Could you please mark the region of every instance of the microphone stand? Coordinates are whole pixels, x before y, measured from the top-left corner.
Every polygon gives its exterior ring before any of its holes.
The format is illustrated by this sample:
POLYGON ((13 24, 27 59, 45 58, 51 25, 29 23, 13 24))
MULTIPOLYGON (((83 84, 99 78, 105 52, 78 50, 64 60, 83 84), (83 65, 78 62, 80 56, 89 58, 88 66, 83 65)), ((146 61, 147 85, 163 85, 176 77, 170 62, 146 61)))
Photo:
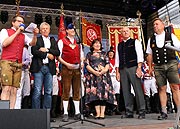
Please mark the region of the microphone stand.
MULTIPOLYGON (((82 97, 83 99, 82 92, 85 92, 83 91, 82 90, 82 83, 81 85, 82 81, 81 76, 80 77, 80 98, 81 96, 80 101, 80 119, 79 120, 75 120, 71 122, 66 123, 61 125, 60 124, 58 129, 64 129, 63 126, 64 126, 75 123, 81 121, 81 125, 82 123, 83 125, 84 121, 89 122, 95 124, 101 125, 102 126, 106 126, 104 124, 93 121, 86 119, 85 118, 83 112, 83 102, 82 97)), ((76 39, 77 37, 77 43, 79 46, 79 58, 80 56, 79 70, 82 76, 81 69, 81 48, 84 48, 80 45, 83 45, 81 43, 81 39, 76 30, 76 28, 74 28, 76 39)))

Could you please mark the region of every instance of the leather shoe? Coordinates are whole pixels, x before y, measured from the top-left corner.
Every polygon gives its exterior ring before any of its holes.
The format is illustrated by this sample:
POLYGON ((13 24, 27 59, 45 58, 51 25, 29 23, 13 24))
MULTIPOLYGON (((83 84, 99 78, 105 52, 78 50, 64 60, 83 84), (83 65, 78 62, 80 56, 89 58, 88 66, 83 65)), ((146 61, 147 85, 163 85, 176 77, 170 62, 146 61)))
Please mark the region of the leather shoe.
POLYGON ((169 116, 165 113, 163 111, 159 117, 158 115, 158 120, 166 120, 168 117, 169 116))
POLYGON ((138 119, 145 119, 145 113, 141 113, 143 114, 139 114, 138 119))
POLYGON ((99 119, 105 119, 105 117, 99 117, 99 119))
POLYGON ((127 115, 123 115, 122 114, 121 119, 126 118, 134 118, 134 116, 133 115, 129 115, 125 114, 127 115))
POLYGON ((50 122, 56 122, 56 120, 52 118, 50 118, 50 122))
POLYGON ((115 113, 115 115, 122 115, 122 113, 120 111, 116 110, 115 113))
POLYGON ((93 117, 96 119, 100 119, 100 117, 98 116, 93 117))
POLYGON ((68 115, 66 114, 64 114, 62 120, 62 122, 68 122, 69 120, 68 115))
POLYGON ((74 120, 80 120, 81 118, 81 114, 79 113, 80 114, 75 114, 74 116, 74 120))

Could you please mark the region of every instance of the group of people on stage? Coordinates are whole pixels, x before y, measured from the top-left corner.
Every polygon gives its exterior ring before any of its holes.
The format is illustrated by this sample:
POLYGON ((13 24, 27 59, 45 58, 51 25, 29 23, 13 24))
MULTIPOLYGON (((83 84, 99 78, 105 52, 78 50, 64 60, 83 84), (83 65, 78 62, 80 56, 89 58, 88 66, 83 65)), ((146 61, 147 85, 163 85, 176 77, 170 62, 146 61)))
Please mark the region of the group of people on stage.
POLYGON ((178 64, 174 50, 168 49, 164 46, 168 43, 180 49, 180 42, 174 34, 164 31, 165 26, 162 20, 157 18, 153 21, 154 33, 152 37, 148 41, 146 53, 144 57, 143 48, 141 42, 138 40, 130 38, 130 30, 127 26, 123 27, 121 32, 123 40, 117 45, 115 53, 112 49, 107 52, 103 51, 103 49, 101 41, 97 39, 93 40, 90 46, 90 50, 85 57, 82 44, 78 44, 75 38, 76 32, 75 34, 74 25, 71 23, 66 26, 66 37, 65 37, 57 42, 54 37, 50 37, 50 25, 45 22, 41 23, 39 29, 35 27, 33 38, 31 39, 25 34, 23 32, 25 28, 20 24, 24 24, 24 17, 19 15, 12 18, 12 27, 9 29, 2 29, 0 35, 0 43, 2 47, 2 51, 0 63, 1 73, 0 75, 2 87, 0 100, 10 100, 10 109, 17 109, 22 107, 26 108, 28 106, 23 103, 31 93, 32 99, 32 109, 52 109, 57 102, 58 88, 53 88, 58 85, 57 79, 61 80, 62 88, 62 95, 63 115, 62 122, 69 122, 68 107, 71 90, 75 112, 74 119, 76 120, 81 118, 80 103, 82 89, 82 80, 85 88, 84 93, 85 107, 94 107, 95 111, 95 119, 104 119, 107 105, 116 105, 116 113, 121 114, 119 110, 121 105, 120 88, 122 91, 125 109, 125 114, 121 117, 126 118, 134 118, 134 95, 138 112, 138 119, 145 119, 145 115, 147 111, 151 112, 148 105, 149 101, 150 93, 154 96, 159 94, 161 109, 161 113, 158 117, 159 120, 163 120, 168 118, 166 104, 167 106, 167 85, 169 82, 178 115, 180 112, 180 100, 178 64), (34 81, 32 89, 30 87, 29 73, 34 76, 34 81), (29 45, 31 46, 32 60, 30 59, 27 48, 29 45), (86 71, 84 74, 85 79, 81 80, 82 71, 86 71), (37 35, 40 31, 40 35, 38 38, 37 35), (59 79, 59 74, 60 73, 61 79, 59 79), (55 63, 57 59, 59 63, 55 63), (143 90, 142 84, 144 84, 144 88, 143 90), (41 99, 42 93, 43 95, 43 99, 41 99))

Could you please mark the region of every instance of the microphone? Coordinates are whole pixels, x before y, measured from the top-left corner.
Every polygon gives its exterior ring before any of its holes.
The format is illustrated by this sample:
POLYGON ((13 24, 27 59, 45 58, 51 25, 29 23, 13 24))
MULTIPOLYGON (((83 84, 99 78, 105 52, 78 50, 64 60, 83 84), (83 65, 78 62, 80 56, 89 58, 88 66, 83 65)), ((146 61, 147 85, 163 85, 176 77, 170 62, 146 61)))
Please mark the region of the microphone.
POLYGON ((172 47, 170 43, 166 43, 168 44, 165 44, 165 48, 169 49, 180 52, 180 49, 173 46, 172 47))
POLYGON ((24 31, 25 27, 26 27, 24 23, 23 25, 22 22, 19 26, 21 31, 24 31))

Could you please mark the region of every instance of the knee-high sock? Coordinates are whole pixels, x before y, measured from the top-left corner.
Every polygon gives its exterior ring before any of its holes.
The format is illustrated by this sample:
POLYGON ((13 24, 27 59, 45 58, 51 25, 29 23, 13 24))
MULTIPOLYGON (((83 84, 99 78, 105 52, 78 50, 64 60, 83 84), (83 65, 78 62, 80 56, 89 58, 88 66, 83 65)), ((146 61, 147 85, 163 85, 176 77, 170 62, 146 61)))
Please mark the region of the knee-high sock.
POLYGON ((68 114, 68 101, 63 101, 63 104, 64 114, 68 114))
POLYGON ((80 112, 79 107, 80 109, 79 104, 81 102, 77 101, 73 101, 75 106, 75 114, 81 113, 80 112))

